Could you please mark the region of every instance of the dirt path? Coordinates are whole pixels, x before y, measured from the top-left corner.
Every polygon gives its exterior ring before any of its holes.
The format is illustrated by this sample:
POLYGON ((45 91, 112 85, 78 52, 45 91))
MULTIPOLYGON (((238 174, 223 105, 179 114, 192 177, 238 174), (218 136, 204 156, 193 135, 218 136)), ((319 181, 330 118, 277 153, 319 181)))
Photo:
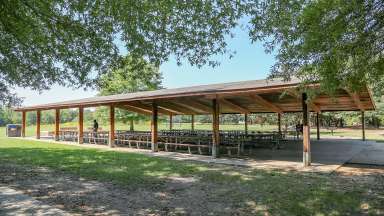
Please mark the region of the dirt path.
POLYGON ((23 215, 30 215, 53 216, 70 216, 70 214, 64 211, 45 204, 27 195, 20 191, 15 190, 6 186, 0 185, 0 215, 18 216, 23 215))
MULTIPOLYGON (((38 168, 2 163, 0 167, 0 184, 23 192, 24 196, 33 197, 34 203, 39 206, 43 205, 55 209, 61 209, 71 213, 71 215, 247 215, 252 213, 239 210, 236 201, 226 199, 224 195, 227 185, 199 181, 198 177, 175 177, 167 179, 161 184, 148 185, 144 188, 133 185, 122 186, 111 183, 87 180, 61 172, 38 168)), ((368 190, 369 197, 381 197, 384 190, 384 167, 348 165, 340 168, 329 176, 336 186, 335 190, 347 191, 353 188, 355 184, 365 184, 370 185, 376 190, 368 190)), ((258 209, 259 213, 264 211, 263 215, 269 215, 267 209, 258 209)), ((247 193, 241 193, 241 186, 234 184, 242 196, 247 193)), ((241 168, 241 172, 246 176, 248 169, 241 168)), ((361 209, 368 208, 363 202, 361 209)))
POLYGON ((187 215, 204 215, 204 212, 212 211, 225 213, 226 208, 225 203, 218 203, 208 204, 209 195, 204 192, 213 186, 205 184, 193 184, 196 180, 192 178, 178 178, 168 179, 165 184, 159 185, 150 185, 146 188, 136 188, 134 184, 126 187, 117 186, 111 183, 103 183, 96 181, 85 180, 74 176, 41 168, 24 167, 15 165, 5 164, 0 164, 0 183, 16 188, 46 204, 57 208, 69 210, 75 215, 173 215, 186 214, 186 212, 195 212, 187 215))

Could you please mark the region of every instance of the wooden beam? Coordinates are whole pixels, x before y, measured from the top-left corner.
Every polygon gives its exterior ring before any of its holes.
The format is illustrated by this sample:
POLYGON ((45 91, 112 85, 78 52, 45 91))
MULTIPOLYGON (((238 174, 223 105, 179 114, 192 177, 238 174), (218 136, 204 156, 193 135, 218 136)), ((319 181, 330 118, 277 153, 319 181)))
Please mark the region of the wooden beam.
POLYGON ((347 89, 344 89, 352 99, 354 103, 359 110, 364 111, 365 109, 361 101, 359 94, 355 92, 353 92, 347 89))
POLYGON ((158 150, 158 108, 156 102, 153 102, 152 105, 152 111, 151 128, 151 148, 153 152, 157 152, 158 150))
POLYGON ((114 144, 115 138, 115 109, 114 105, 110 105, 110 110, 109 114, 110 114, 109 118, 110 124, 109 137, 109 141, 108 143, 111 148, 115 147, 115 142, 114 144))
POLYGON ((362 140, 364 141, 366 140, 365 131, 365 112, 363 111, 361 111, 361 118, 362 124, 361 122, 362 126, 362 140))
POLYGON ((176 104, 180 106, 182 106, 192 110, 195 110, 200 113, 211 113, 212 111, 212 107, 206 105, 197 101, 191 100, 182 100, 178 101, 172 101, 176 104))
POLYGON ((151 111, 146 110, 142 109, 129 105, 125 104, 126 105, 120 105, 115 107, 126 110, 137 113, 145 115, 151 115, 151 111))
POLYGON ((59 140, 59 136, 60 124, 60 109, 55 109, 55 125, 54 140, 57 141, 59 140))
POLYGON ((248 133, 248 115, 246 112, 244 115, 244 129, 246 136, 248 133))
MULTIPOLYGON (((223 98, 220 98, 219 100, 221 105, 222 105, 226 106, 235 111, 239 111, 241 113, 249 113, 251 112, 247 109, 235 103, 223 98)), ((215 100, 217 100, 216 98, 215 100)))
POLYGON ((191 130, 194 131, 194 115, 191 115, 191 130))
POLYGON ((252 94, 248 96, 253 99, 254 102, 264 107, 273 112, 281 113, 283 112, 280 107, 277 106, 271 102, 265 99, 259 95, 255 94, 252 94))
POLYGON ((39 110, 37 110, 36 123, 36 139, 40 139, 40 132, 41 116, 41 111, 39 110))
POLYGON ((278 133, 281 134, 281 113, 276 114, 278 115, 278 133))
POLYGON ((317 113, 321 113, 321 111, 320 107, 312 102, 308 102, 310 103, 308 104, 311 109, 312 110, 316 112, 317 113))
POLYGON ((317 134, 317 140, 320 140, 320 120, 319 113, 316 113, 316 120, 317 134))
MULTIPOLYGON (((292 97, 296 98, 299 102, 300 101, 302 97, 297 90, 293 89, 286 89, 286 93, 292 97)), ((319 106, 312 102, 308 102, 308 106, 312 109, 311 110, 316 112, 317 113, 321 113, 321 108, 319 106)))
MULTIPOLYGON (((151 113, 152 113, 152 107, 149 105, 144 104, 140 103, 128 103, 130 104, 126 104, 132 107, 134 107, 144 110, 142 111, 147 111, 151 113)), ((160 108, 158 106, 157 111, 158 109, 158 114, 170 115, 171 114, 181 114, 177 112, 174 112, 160 108)))
POLYGON ((172 130, 173 128, 173 116, 171 113, 169 116, 169 130, 172 130))
POLYGON ((218 97, 217 98, 212 100, 213 108, 213 118, 212 125, 213 133, 212 153, 212 157, 215 158, 218 156, 219 152, 219 145, 220 141, 219 130, 219 125, 220 107, 220 103, 218 97))
POLYGON ((84 109, 83 107, 79 107, 78 116, 78 144, 83 144, 84 130, 84 109))
POLYGON ((22 137, 25 138, 26 134, 26 111, 22 111, 22 137))
POLYGON ((181 114, 196 114, 197 112, 188 108, 179 106, 169 101, 165 101, 167 102, 158 102, 158 106, 159 106, 164 109, 174 113, 181 114))
POLYGON ((302 93, 302 101, 303 121, 303 163, 304 167, 310 166, 311 162, 310 142, 310 132, 309 119, 308 115, 309 115, 307 102, 306 104, 307 97, 306 93, 302 93))

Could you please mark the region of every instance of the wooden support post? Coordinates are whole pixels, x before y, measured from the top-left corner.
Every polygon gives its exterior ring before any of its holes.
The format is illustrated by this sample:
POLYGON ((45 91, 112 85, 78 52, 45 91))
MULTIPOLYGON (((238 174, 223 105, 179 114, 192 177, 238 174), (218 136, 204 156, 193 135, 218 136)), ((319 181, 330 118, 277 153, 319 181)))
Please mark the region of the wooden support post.
POLYGON ((134 119, 132 117, 129 119, 130 125, 130 131, 134 131, 134 119))
POLYGON ((109 118, 110 122, 109 139, 109 141, 108 143, 111 148, 115 147, 115 142, 114 144, 115 138, 115 109, 114 105, 110 105, 110 110, 109 114, 110 114, 109 118))
POLYGON ((153 152, 157 152, 158 150, 158 107, 155 101, 154 103, 153 101, 152 106, 152 112, 151 129, 151 148, 153 152))
POLYGON ((320 140, 320 119, 318 111, 316 114, 316 120, 317 134, 317 140, 320 140))
POLYGON ((361 122, 362 126, 362 140, 364 141, 366 140, 365 133, 365 112, 363 111, 361 111, 361 118, 362 124, 361 122))
POLYGON ((220 141, 219 130, 219 122, 220 110, 219 101, 217 97, 212 101, 213 105, 213 117, 212 122, 213 130, 213 134, 212 153, 212 157, 214 158, 218 157, 219 153, 219 145, 220 141))
POLYGON ((278 133, 281 134, 281 113, 278 113, 278 133))
POLYGON ((308 110, 308 106, 306 101, 307 99, 307 95, 306 93, 302 93, 302 101, 303 121, 303 164, 306 168, 306 166, 310 166, 311 162, 310 142, 310 128, 308 118, 309 120, 308 114, 309 116, 308 110))
POLYGON ((79 107, 78 118, 78 144, 83 144, 83 140, 84 128, 83 124, 84 120, 83 122, 84 116, 84 109, 83 107, 79 107))
POLYGON ((191 115, 191 130, 194 131, 194 115, 191 115))
POLYGON ((54 140, 57 141, 59 140, 59 136, 60 120, 60 109, 55 109, 55 125, 54 140))
POLYGON ((246 112, 244 115, 244 127, 245 133, 247 136, 248 132, 248 115, 246 112))
POLYGON ((22 111, 22 137, 25 138, 26 134, 26 111, 22 111))
POLYGON ((169 117, 169 130, 172 130, 173 128, 173 114, 170 114, 169 117))
POLYGON ((40 139, 40 131, 41 115, 41 111, 39 110, 37 110, 36 123, 36 139, 40 139))

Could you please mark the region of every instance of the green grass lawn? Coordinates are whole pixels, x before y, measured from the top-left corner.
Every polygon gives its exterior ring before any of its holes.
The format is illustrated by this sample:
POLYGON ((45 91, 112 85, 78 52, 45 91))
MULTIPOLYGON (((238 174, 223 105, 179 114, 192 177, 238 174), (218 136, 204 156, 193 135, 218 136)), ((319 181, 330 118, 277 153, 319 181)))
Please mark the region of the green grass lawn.
POLYGON ((139 154, 107 151, 50 143, 6 138, 2 137, 0 141, 0 163, 4 164, 8 163, 46 168, 93 180, 112 182, 123 187, 145 188, 149 187, 161 189, 169 177, 192 177, 199 180, 193 185, 209 185, 204 191, 211 202, 227 202, 229 206, 246 215, 261 215, 259 210, 263 209, 271 215, 360 215, 362 211, 361 206, 369 206, 369 209, 364 211, 374 215, 383 210, 384 202, 384 195, 383 191, 370 192, 379 188, 369 182, 352 180, 334 175, 329 175, 310 173, 259 170, 219 165, 212 165, 194 162, 183 162, 160 158, 146 156, 139 154))

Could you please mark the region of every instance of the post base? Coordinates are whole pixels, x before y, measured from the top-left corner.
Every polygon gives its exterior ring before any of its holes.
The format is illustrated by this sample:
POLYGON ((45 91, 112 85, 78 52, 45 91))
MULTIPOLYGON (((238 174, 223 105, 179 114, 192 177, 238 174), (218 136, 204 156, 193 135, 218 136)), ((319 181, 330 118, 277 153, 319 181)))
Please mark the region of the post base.
POLYGON ((311 165, 311 159, 310 152, 303 152, 303 166, 306 167, 311 165))
POLYGON ((151 143, 151 148, 152 152, 158 152, 158 144, 156 143, 151 143))
POLYGON ((212 158, 217 158, 218 156, 218 147, 217 149, 216 145, 212 145, 212 150, 211 154, 212 158))

